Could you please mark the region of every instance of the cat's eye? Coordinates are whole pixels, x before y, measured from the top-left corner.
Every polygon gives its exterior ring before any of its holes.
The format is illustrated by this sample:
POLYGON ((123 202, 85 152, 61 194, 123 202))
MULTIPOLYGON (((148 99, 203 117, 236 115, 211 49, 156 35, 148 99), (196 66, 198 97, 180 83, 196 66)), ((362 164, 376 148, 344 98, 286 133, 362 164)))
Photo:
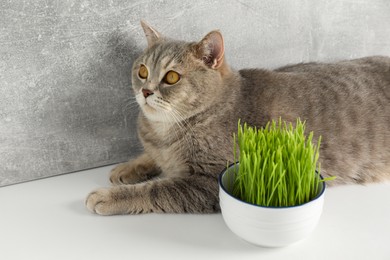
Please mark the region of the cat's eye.
POLYGON ((174 71, 171 71, 167 72, 164 78, 164 82, 170 85, 172 85, 176 83, 180 80, 180 77, 179 73, 178 73, 174 71))
POLYGON ((147 66, 141 65, 139 69, 139 70, 138 74, 140 78, 145 79, 148 77, 148 71, 146 67, 147 66))

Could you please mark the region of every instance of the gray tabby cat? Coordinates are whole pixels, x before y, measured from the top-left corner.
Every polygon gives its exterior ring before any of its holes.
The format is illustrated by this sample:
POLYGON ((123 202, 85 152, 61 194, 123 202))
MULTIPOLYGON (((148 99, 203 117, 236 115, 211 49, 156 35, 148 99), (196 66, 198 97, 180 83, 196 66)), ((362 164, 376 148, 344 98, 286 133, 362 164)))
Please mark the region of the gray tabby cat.
POLYGON ((144 153, 134 160, 120 165, 112 170, 110 179, 114 186, 96 190, 87 197, 86 206, 92 212, 103 215, 158 212, 181 213, 210 213, 219 211, 218 188, 217 177, 229 161, 233 161, 232 146, 232 133, 236 132, 238 119, 258 127, 263 126, 272 119, 282 119, 294 122, 299 117, 307 122, 307 129, 323 137, 321 152, 322 175, 334 175, 338 177, 332 184, 362 183, 375 182, 390 178, 390 57, 371 57, 329 64, 308 63, 289 66, 273 70, 256 69, 232 70, 225 61, 223 37, 219 31, 212 31, 198 43, 176 41, 164 37, 146 23, 141 22, 148 42, 148 48, 133 64, 132 85, 141 110, 138 123, 138 133, 144 147, 144 153))

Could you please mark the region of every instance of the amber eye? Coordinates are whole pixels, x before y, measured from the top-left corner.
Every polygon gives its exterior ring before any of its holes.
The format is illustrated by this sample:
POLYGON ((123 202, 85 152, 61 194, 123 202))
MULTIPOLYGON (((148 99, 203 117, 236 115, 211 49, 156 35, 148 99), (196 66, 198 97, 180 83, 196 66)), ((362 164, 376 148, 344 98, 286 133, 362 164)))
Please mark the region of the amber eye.
POLYGON ((173 71, 169 71, 165 76, 164 79, 165 83, 170 84, 168 85, 172 85, 176 83, 180 80, 180 76, 177 72, 173 71))
POLYGON ((140 78, 145 79, 148 77, 148 71, 146 67, 147 66, 141 65, 139 69, 139 72, 138 73, 140 78))

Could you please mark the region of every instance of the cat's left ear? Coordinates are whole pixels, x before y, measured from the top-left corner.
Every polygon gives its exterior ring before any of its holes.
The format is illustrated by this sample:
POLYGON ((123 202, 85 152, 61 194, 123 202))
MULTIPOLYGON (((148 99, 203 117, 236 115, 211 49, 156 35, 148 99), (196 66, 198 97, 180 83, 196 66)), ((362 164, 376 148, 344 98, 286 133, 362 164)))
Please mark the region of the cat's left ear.
POLYGON ((161 34, 156 30, 153 28, 148 24, 145 21, 141 20, 141 25, 144 31, 145 35, 147 39, 148 45, 148 47, 150 47, 156 43, 160 38, 162 38, 161 34))
POLYGON ((223 63, 224 59, 224 41, 222 35, 219 31, 212 31, 205 36, 196 46, 196 55, 208 66, 213 69, 217 69, 221 67, 223 63))

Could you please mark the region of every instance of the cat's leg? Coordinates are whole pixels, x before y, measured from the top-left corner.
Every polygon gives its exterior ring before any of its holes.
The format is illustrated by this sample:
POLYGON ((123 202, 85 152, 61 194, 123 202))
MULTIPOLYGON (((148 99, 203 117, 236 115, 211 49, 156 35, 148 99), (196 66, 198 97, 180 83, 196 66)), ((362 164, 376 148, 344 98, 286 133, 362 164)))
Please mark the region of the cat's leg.
POLYGON ((191 175, 193 176, 161 179, 157 179, 133 185, 127 185, 115 186, 108 188, 102 188, 90 193, 86 200, 86 206, 90 211, 101 215, 134 214, 155 212, 162 213, 212 213, 220 211, 218 196, 218 183, 216 178, 212 177, 191 175))
POLYGON ((158 176, 161 172, 157 165, 155 163, 148 155, 144 153, 135 159, 131 160, 128 162, 120 164, 113 169, 110 174, 110 180, 114 185, 129 184, 134 184, 146 181, 158 176))

